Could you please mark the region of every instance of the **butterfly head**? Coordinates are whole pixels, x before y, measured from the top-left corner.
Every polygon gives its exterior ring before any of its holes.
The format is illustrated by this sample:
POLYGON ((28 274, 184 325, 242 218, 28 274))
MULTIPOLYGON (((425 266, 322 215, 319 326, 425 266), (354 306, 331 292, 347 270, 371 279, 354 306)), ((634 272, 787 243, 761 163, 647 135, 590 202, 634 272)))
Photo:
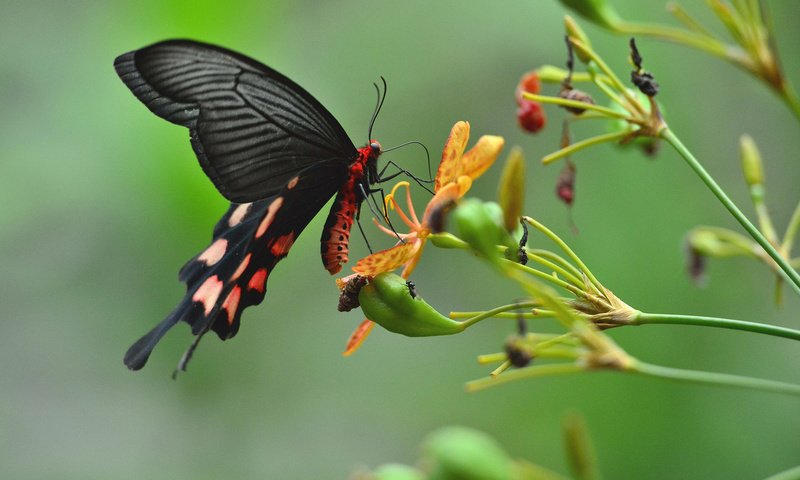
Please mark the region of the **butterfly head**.
POLYGON ((376 140, 372 139, 369 143, 369 154, 371 158, 378 158, 382 153, 383 152, 381 144, 376 140))

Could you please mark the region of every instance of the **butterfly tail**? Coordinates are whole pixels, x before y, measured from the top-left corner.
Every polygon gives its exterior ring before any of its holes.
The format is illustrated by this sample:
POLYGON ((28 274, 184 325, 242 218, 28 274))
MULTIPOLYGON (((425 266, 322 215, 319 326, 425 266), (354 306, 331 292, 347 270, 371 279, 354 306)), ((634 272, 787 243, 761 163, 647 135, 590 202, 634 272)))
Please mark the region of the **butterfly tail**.
POLYGON ((133 344, 127 351, 124 357, 124 364, 131 370, 140 370, 146 363, 151 353, 156 345, 160 340, 183 316, 186 305, 184 301, 161 322, 150 331, 133 344))

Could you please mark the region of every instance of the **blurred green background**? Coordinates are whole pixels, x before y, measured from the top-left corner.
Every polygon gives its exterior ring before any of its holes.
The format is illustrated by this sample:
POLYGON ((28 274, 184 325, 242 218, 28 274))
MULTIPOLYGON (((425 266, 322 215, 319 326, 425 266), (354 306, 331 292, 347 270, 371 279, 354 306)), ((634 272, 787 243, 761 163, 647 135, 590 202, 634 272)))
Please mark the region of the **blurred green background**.
MULTIPOLYGON (((458 337, 411 339, 376 330, 356 356, 341 357, 346 338, 363 317, 335 312, 338 292, 316 255, 323 218, 316 218, 272 277, 266 303, 246 311, 240 335, 225 344, 210 336, 200 347, 188 371, 175 382, 169 376, 191 337, 183 323, 162 341, 145 369, 133 374, 121 365, 124 350, 172 309, 185 289, 175 278, 180 265, 208 243, 213 225, 227 206, 198 167, 184 130, 155 117, 120 83, 111 65, 116 55, 170 37, 189 37, 223 45, 263 61, 302 84, 332 111, 358 145, 363 143, 375 99, 371 83, 383 74, 389 82, 388 98, 374 131, 385 147, 416 139, 438 152, 455 120, 470 120, 474 137, 491 132, 525 148, 530 172, 526 210, 566 237, 602 281, 629 304, 648 311, 723 316, 797 327, 800 302, 788 291, 782 308, 772 303, 773 279, 762 266, 742 261, 712 262, 708 287, 696 289, 685 276, 681 236, 697 223, 737 227, 677 155, 665 148, 654 161, 608 146, 578 155, 577 201, 573 212, 581 234, 571 235, 565 209, 552 195, 560 165, 544 168, 536 160, 557 147, 561 112, 548 108, 551 129, 536 137, 523 135, 516 127, 513 93, 520 74, 543 63, 563 64, 562 9, 554 1, 512 0, 503 2, 419 1, 170 2, 4 1, 0 12, 0 239, 3 255, 0 279, 0 479, 265 478, 345 478, 357 467, 416 460, 421 439, 440 425, 461 424, 487 431, 517 455, 566 473, 560 425, 567 412, 582 412, 593 436, 605 478, 760 478, 800 463, 798 399, 763 393, 703 387, 607 373, 523 382, 477 394, 464 394, 463 383, 489 372, 474 361, 477 354, 498 351, 513 324, 488 321, 458 337)), ((648 68, 657 74, 669 123, 751 217, 739 167, 738 136, 747 131, 757 140, 766 161, 770 208, 782 229, 798 199, 800 137, 795 119, 761 84, 730 65, 684 48, 647 40, 639 42, 648 68)), ((610 332, 631 353, 649 362, 800 382, 798 347, 787 340, 689 327, 649 326, 610 332)), ((429 249, 414 278, 422 295, 443 311, 488 308, 521 295, 462 253, 429 249)), ((795 2, 770 2, 787 73, 800 81, 799 32, 795 2)), ((628 71, 626 39, 609 35, 583 23, 598 49, 620 73, 628 71)), ((618 10, 638 20, 669 21, 661 2, 617 1, 618 10)), ((421 152, 409 147, 386 155, 415 172, 425 171, 421 152)), ((495 167, 477 182, 472 194, 493 199, 499 172, 495 167)), ((366 253, 363 242, 354 234, 353 259, 366 253)), ((713 24, 702 6, 693 10, 713 24)))

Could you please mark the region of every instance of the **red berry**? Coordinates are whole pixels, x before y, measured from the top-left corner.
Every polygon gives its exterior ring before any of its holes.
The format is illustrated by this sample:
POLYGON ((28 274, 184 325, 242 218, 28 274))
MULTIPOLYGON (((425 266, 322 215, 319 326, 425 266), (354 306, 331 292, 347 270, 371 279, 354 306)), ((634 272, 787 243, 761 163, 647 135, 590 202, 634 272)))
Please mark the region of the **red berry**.
POLYGON ((522 97, 522 92, 534 93, 535 94, 539 93, 541 88, 538 72, 532 71, 522 76, 516 90, 516 95, 518 103, 525 101, 522 97))
POLYGON ((546 117, 540 104, 531 101, 523 100, 519 102, 519 106, 517 112, 517 118, 519 126, 524 130, 530 133, 536 133, 542 129, 543 129, 546 124, 546 117))

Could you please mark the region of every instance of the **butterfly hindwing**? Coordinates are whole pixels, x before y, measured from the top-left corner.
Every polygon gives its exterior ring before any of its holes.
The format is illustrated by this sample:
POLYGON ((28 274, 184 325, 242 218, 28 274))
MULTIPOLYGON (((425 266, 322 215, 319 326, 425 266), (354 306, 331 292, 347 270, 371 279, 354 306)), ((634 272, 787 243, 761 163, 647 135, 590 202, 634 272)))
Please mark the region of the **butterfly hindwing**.
POLYGON ((230 200, 237 203, 250 202, 274 196, 300 171, 315 164, 339 161, 345 166, 357 156, 356 150, 339 123, 318 101, 301 87, 278 72, 254 60, 224 48, 187 40, 169 40, 121 55, 115 61, 116 71, 127 86, 152 112, 171 122, 189 128, 192 146, 203 169, 221 193, 230 200))
POLYGON ((210 245, 184 265, 178 277, 187 284, 187 292, 177 307, 157 326, 133 345, 125 355, 125 364, 134 371, 143 367, 156 344, 171 327, 182 320, 191 325, 193 335, 202 336, 211 329, 223 340, 233 337, 238 331, 242 312, 246 307, 260 303, 265 296, 267 280, 277 263, 287 255, 293 243, 307 225, 347 178, 348 170, 338 162, 326 162, 306 169, 290 179, 279 194, 264 200, 243 204, 233 204, 217 224, 210 245))

